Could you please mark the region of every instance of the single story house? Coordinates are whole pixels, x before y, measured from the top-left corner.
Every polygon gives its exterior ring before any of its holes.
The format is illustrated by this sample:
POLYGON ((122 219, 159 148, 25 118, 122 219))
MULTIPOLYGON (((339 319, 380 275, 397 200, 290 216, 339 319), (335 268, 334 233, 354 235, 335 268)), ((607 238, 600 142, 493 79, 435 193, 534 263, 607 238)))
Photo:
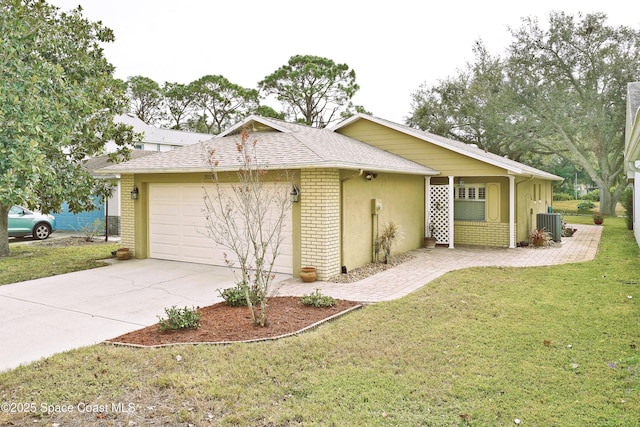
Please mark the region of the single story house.
MULTIPOLYGON (((133 114, 117 115, 114 120, 119 123, 123 123, 133 127, 134 132, 142 134, 142 140, 136 144, 132 153, 133 159, 158 152, 164 152, 210 139, 213 136, 209 134, 158 128, 147 124, 133 114)), ((68 204, 64 203, 61 211, 54 213, 56 217, 58 230, 82 231, 86 228, 91 228, 96 220, 105 221, 109 224, 108 235, 115 235, 120 234, 120 188, 117 183, 119 178, 116 174, 108 178, 113 179, 116 183, 113 196, 106 202, 98 197, 94 198, 95 210, 76 213, 69 211, 68 204)), ((92 174, 97 170, 109 165, 107 154, 87 159, 83 164, 92 174)), ((114 142, 110 141, 105 144, 105 153, 111 153, 117 151, 117 146, 114 142)))
POLYGON ((432 229, 439 245, 454 248, 456 244, 509 247, 514 248, 519 241, 526 240, 536 225, 536 213, 547 213, 552 201, 552 183, 562 178, 465 144, 372 116, 358 114, 329 129, 320 129, 258 116, 251 116, 212 139, 202 143, 104 168, 99 172, 120 174, 123 188, 137 190, 138 198, 134 200, 124 191, 122 199, 122 243, 133 250, 136 258, 156 258, 223 265, 223 254, 203 232, 203 192, 212 185, 208 154, 213 148, 219 160, 218 171, 238 171, 236 143, 244 126, 256 142, 257 157, 270 168, 266 179, 277 180, 278 173, 287 170, 293 177, 291 182, 283 184, 299 190, 299 200, 293 204, 287 223, 286 249, 278 266, 279 271, 297 276, 302 266, 316 266, 320 280, 365 265, 374 259, 376 237, 386 222, 392 221, 399 226, 404 237, 392 251, 399 253, 422 247, 427 232, 432 229))
POLYGON ((636 240, 640 246, 640 184, 640 149, 640 82, 628 83, 627 92, 626 125, 624 157, 625 170, 627 175, 627 181, 632 185, 633 191, 633 228, 636 240))

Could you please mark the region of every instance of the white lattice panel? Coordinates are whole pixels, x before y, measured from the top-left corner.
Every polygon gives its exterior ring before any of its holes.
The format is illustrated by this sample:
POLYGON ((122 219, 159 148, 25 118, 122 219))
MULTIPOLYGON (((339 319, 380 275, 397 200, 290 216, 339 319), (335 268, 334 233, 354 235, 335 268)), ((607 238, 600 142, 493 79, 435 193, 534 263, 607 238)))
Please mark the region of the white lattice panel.
POLYGON ((430 198, 429 223, 434 225, 433 234, 437 241, 437 243, 449 243, 449 185, 432 185, 430 188, 430 198))

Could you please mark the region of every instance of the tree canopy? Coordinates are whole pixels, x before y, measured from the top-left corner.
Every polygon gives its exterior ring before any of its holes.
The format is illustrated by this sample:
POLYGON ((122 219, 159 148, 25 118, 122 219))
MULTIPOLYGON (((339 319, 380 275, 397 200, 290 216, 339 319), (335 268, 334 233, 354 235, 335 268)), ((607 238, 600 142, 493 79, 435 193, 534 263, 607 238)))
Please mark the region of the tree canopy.
POLYGON ((476 59, 457 75, 431 87, 423 86, 413 94, 412 112, 408 124, 478 145, 494 152, 540 167, 540 163, 567 160, 578 170, 583 170, 600 189, 601 209, 607 213, 613 213, 618 198, 624 187, 622 158, 623 154, 627 83, 640 80, 640 32, 627 27, 613 27, 606 25, 606 15, 601 13, 572 16, 559 12, 552 12, 546 29, 533 18, 524 18, 521 28, 511 29, 513 39, 504 57, 492 57, 481 43, 476 44, 476 59))
POLYGON ((148 77, 140 76, 132 76, 127 79, 127 95, 130 100, 130 111, 147 124, 152 125, 157 125, 161 123, 165 116, 164 109, 164 104, 165 94, 158 83, 148 77))
POLYGON ((285 107, 288 120, 301 122, 311 126, 322 128, 344 116, 340 113, 353 108, 351 100, 359 88, 356 82, 356 73, 346 64, 337 64, 332 60, 321 57, 306 55, 295 55, 290 58, 288 63, 266 77, 258 85, 264 96, 274 95, 285 107))
POLYGON ((111 157, 127 156, 127 148, 134 138, 131 128, 113 122, 114 115, 123 113, 126 109, 125 83, 113 77, 114 67, 104 58, 101 43, 114 41, 114 33, 99 22, 90 22, 83 17, 81 7, 65 14, 43 1, 29 0, 0 0, 0 109, 0 256, 9 254, 7 227, 8 210, 15 204, 41 209, 46 212, 59 210, 64 201, 69 202, 70 209, 77 212, 92 206, 91 197, 94 180, 81 164, 85 157, 103 153, 105 141, 114 140, 122 149, 111 157))
POLYGON ((195 106, 199 113, 198 119, 206 128, 206 133, 218 134, 227 127, 232 125, 249 115, 258 108, 259 95, 257 89, 247 89, 231 82, 222 75, 206 75, 191 84, 195 97, 195 106))
POLYGON ((359 88, 355 81, 355 72, 345 64, 337 64, 330 59, 313 56, 296 55, 291 58, 288 63, 258 83, 259 89, 245 88, 232 82, 222 75, 207 75, 187 84, 166 82, 162 87, 150 78, 139 76, 130 77, 128 81, 129 111, 149 125, 169 127, 176 129, 216 134, 251 114, 298 122, 317 127, 324 127, 337 120, 344 119, 357 112, 366 112, 363 106, 354 106, 350 101, 359 88), (264 100, 273 94, 280 103, 283 110, 278 111, 270 106, 261 104, 261 96, 264 100))

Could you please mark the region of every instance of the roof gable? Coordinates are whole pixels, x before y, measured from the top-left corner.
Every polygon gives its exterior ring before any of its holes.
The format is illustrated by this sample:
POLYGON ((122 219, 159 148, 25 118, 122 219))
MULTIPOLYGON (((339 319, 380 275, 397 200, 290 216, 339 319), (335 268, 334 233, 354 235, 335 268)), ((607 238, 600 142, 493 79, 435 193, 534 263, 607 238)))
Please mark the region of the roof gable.
POLYGON ((347 119, 333 127, 332 130, 338 132, 346 130, 346 128, 359 121, 364 120, 374 123, 415 138, 477 161, 505 170, 508 174, 529 176, 533 176, 544 179, 551 180, 563 180, 563 178, 495 154, 461 142, 399 124, 380 118, 359 113, 347 119))

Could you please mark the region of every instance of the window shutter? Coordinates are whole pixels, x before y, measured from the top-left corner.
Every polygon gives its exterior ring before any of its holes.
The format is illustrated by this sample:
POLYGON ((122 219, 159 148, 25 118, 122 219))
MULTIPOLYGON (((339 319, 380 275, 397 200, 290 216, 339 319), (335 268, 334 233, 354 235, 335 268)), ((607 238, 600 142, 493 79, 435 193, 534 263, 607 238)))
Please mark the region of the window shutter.
POLYGON ((501 218, 501 212, 500 187, 500 183, 487 183, 486 188, 487 204, 486 202, 487 210, 487 222, 500 222, 501 218))

